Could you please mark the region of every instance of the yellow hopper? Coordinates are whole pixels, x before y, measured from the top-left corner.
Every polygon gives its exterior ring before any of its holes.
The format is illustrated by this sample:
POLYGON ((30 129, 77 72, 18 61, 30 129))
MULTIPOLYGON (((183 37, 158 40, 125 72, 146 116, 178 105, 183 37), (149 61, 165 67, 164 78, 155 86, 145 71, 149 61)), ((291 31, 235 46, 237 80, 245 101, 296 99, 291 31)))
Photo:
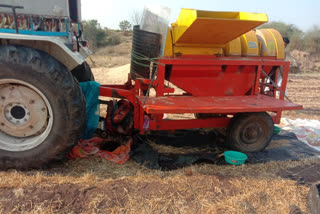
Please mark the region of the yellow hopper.
POLYGON ((182 43, 186 44, 190 43, 197 44, 212 44, 223 45, 235 39, 243 34, 260 25, 268 21, 267 15, 262 13, 234 12, 224 12, 204 11, 192 9, 182 9, 176 23, 173 24, 173 43, 182 43))

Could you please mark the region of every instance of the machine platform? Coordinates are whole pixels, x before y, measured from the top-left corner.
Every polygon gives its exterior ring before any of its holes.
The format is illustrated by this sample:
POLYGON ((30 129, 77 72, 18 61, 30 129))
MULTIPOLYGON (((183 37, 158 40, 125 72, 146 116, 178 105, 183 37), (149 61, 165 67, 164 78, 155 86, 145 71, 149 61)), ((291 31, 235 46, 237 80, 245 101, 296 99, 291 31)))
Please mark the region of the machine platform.
MULTIPOLYGON (((176 114, 183 113, 228 113, 251 112, 279 111, 286 110, 297 110, 302 109, 302 105, 295 104, 284 100, 280 100, 269 96, 263 95, 257 95, 253 96, 235 96, 213 97, 215 96, 207 97, 172 96, 152 98, 148 98, 143 108, 149 114, 153 114, 172 113, 176 114)), ((139 101, 143 103, 145 97, 138 97, 139 101)))

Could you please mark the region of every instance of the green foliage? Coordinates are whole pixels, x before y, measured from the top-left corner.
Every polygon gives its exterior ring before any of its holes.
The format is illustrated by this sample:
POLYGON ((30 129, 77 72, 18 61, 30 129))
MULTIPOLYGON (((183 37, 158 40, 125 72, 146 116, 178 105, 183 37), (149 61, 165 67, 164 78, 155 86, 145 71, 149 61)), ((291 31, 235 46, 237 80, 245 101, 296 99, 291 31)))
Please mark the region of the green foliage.
POLYGON ((261 25, 259 28, 273 28, 279 31, 283 37, 287 37, 290 39, 290 43, 288 47, 289 51, 294 49, 306 51, 313 53, 320 53, 320 29, 318 26, 314 26, 313 28, 309 30, 305 33, 293 24, 286 24, 282 22, 272 22, 261 25))
POLYGON ((93 51, 94 51, 98 48, 110 45, 111 46, 117 45, 121 42, 119 37, 110 30, 108 28, 102 29, 100 25, 97 20, 88 20, 82 22, 83 26, 84 36, 86 40, 87 40, 89 44, 89 48, 93 51))
POLYGON ((287 24, 283 22, 272 22, 264 24, 258 28, 271 28, 275 29, 280 32, 280 33, 283 37, 287 37, 290 39, 290 43, 288 47, 289 50, 297 49, 298 50, 302 50, 306 47, 304 47, 303 36, 303 30, 302 32, 299 28, 292 24, 287 24))
POLYGON ((121 30, 126 32, 130 30, 132 26, 129 21, 125 20, 124 20, 120 22, 119 25, 119 26, 121 30))
POLYGON ((103 30, 97 20, 88 20, 82 22, 83 26, 83 31, 85 39, 88 41, 90 49, 95 50, 98 48, 106 45, 106 41, 105 40, 107 36, 106 32, 103 30))
POLYGON ((299 28, 292 24, 287 24, 283 22, 272 22, 264 24, 258 28, 271 28, 275 29, 280 32, 283 37, 287 37, 290 38, 295 35, 299 35, 303 34, 303 30, 302 32, 299 28))
POLYGON ((313 28, 307 31, 304 37, 304 41, 306 48, 306 50, 312 53, 320 53, 320 28, 318 26, 314 26, 313 28))
POLYGON ((113 46, 117 45, 121 43, 120 38, 120 37, 116 35, 112 35, 108 37, 107 40, 107 44, 113 46))
POLYGON ((305 43, 303 37, 304 34, 302 33, 300 34, 295 34, 290 37, 290 43, 288 47, 289 50, 305 50, 305 43))

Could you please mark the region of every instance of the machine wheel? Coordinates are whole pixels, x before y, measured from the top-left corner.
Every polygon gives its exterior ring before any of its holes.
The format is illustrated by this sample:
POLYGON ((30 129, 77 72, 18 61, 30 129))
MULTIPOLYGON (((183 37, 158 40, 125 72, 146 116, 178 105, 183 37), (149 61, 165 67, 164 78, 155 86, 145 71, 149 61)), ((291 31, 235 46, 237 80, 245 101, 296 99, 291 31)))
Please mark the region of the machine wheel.
POLYGON ((39 168, 53 160, 60 160, 64 158, 66 154, 79 139, 80 135, 84 128, 86 119, 85 102, 83 95, 78 82, 64 66, 46 53, 22 46, 0 46, 0 122, 0 169, 14 168, 19 169, 39 168))
POLYGON ((90 67, 86 61, 84 62, 71 71, 72 75, 80 82, 95 81, 94 76, 90 67))
POLYGON ((272 119, 268 113, 264 112, 260 112, 256 113, 240 113, 234 116, 227 128, 226 144, 231 148, 243 152, 256 152, 261 151, 267 147, 271 140, 273 135, 274 124, 272 119))

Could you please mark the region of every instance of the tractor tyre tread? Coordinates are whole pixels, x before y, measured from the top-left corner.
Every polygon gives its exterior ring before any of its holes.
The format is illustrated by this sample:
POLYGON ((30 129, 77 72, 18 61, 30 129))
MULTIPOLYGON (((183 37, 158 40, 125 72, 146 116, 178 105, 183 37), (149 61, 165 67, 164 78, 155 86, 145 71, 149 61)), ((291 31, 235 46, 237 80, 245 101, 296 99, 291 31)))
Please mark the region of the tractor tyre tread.
POLYGON ((55 161, 63 160, 72 148, 78 141, 85 126, 86 117, 85 104, 85 99, 80 88, 79 83, 67 69, 66 67, 51 56, 44 52, 23 46, 13 45, 0 46, 0 66, 2 70, 0 74, 0 79, 10 78, 25 81, 37 88, 45 95, 49 102, 53 111, 53 125, 48 136, 41 144, 36 147, 26 151, 16 152, 0 150, 0 169, 6 169, 13 168, 23 170, 34 168, 42 168, 55 161))
POLYGON ((71 71, 72 75, 80 82, 95 81, 95 79, 91 69, 88 63, 86 61, 84 62, 71 71))

